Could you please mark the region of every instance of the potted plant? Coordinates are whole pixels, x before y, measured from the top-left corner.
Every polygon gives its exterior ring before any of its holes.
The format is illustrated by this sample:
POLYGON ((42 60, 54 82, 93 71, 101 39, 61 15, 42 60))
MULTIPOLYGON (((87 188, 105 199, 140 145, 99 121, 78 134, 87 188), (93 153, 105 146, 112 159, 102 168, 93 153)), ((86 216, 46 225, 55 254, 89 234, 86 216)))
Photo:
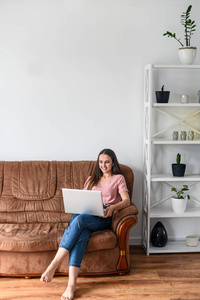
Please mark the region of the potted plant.
POLYGON ((176 159, 176 163, 173 163, 172 166, 172 172, 173 176, 181 177, 184 176, 186 167, 186 165, 181 163, 181 155, 182 154, 178 153, 176 159))
POLYGON ((187 206, 187 200, 191 199, 190 198, 190 196, 188 195, 185 196, 184 193, 189 190, 188 185, 183 185, 183 187, 182 188, 178 190, 174 187, 170 188, 172 189, 170 190, 175 192, 175 196, 171 197, 172 203, 172 208, 175 213, 183 213, 185 210, 187 206))
POLYGON ((157 103, 168 103, 169 99, 170 91, 164 91, 164 86, 163 84, 160 91, 156 91, 156 97, 157 103))
POLYGON ((167 36, 173 38, 178 41, 178 42, 181 46, 179 49, 179 56, 181 63, 186 64, 193 64, 194 61, 196 57, 197 48, 192 46, 191 47, 190 41, 191 43, 191 38, 193 34, 196 30, 196 26, 195 21, 190 19, 190 14, 192 7, 192 5, 189 5, 185 13, 184 11, 181 16, 181 24, 184 26, 185 30, 185 47, 184 45, 180 40, 180 38, 177 38, 175 33, 172 34, 170 31, 166 31, 163 35, 163 36, 167 36))

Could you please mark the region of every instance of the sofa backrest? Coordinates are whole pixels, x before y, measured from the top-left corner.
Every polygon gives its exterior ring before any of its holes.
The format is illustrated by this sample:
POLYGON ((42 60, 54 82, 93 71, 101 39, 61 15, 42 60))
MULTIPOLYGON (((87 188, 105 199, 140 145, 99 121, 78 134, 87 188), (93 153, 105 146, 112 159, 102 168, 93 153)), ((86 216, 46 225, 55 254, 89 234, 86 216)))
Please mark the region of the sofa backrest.
MULTIPOLYGON (((69 222, 71 215, 64 213, 64 209, 62 197, 62 188, 82 189, 86 180, 93 170, 95 166, 96 161, 32 161, 10 162, 0 162, 0 223, 50 223, 69 222)), ((130 195, 132 197, 133 183, 133 173, 131 169, 124 165, 120 165, 126 180, 130 195)))

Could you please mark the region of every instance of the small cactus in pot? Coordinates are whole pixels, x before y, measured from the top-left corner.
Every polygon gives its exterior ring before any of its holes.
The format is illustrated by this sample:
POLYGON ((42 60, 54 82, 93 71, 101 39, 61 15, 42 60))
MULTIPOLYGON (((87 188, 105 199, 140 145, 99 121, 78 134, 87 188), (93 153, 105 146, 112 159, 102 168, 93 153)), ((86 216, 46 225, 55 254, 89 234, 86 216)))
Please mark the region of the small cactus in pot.
POLYGON ((156 91, 155 94, 156 92, 156 99, 157 103, 168 103, 170 94, 170 91, 166 91, 164 90, 164 86, 163 84, 160 91, 156 91))
POLYGON ((182 164, 181 161, 181 155, 179 152, 176 157, 176 163, 173 163, 172 166, 172 172, 173 176, 181 177, 184 176, 186 167, 186 164, 182 164))

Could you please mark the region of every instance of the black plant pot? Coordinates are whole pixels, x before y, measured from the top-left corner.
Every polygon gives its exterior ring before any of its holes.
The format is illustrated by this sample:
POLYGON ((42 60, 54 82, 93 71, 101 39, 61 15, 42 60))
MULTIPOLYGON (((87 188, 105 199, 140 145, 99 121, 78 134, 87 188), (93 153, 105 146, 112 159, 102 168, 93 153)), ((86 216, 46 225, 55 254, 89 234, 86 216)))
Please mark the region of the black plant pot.
POLYGON ((167 244, 168 238, 167 232, 163 224, 160 221, 156 223, 152 230, 151 235, 151 242, 154 247, 163 247, 167 244))
POLYGON ((173 165, 172 163, 172 172, 173 176, 179 177, 183 177, 185 173, 186 165, 184 164, 180 164, 178 165, 174 163, 173 165))
POLYGON ((168 103, 170 94, 170 91, 156 91, 155 94, 156 92, 156 97, 157 103, 168 103))

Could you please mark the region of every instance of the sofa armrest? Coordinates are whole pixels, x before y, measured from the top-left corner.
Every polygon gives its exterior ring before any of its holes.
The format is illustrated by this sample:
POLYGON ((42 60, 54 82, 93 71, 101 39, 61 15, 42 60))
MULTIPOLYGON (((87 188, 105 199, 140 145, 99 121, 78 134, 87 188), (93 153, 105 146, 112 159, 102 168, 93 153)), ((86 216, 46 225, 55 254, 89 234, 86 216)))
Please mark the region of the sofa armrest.
POLYGON ((112 229, 118 236, 118 233, 120 225, 121 224, 127 219, 132 218, 136 220, 137 222, 137 218, 138 210, 134 203, 130 202, 132 203, 127 207, 123 208, 123 209, 118 211, 114 211, 112 218, 112 229))
POLYGON ((120 252, 119 255, 119 259, 117 267, 117 270, 121 270, 121 271, 130 269, 129 248, 129 232, 132 226, 133 227, 137 222, 137 217, 138 211, 136 206, 132 203, 131 204, 131 205, 119 211, 117 211, 113 213, 112 224, 112 228, 115 233, 116 233, 120 252))

